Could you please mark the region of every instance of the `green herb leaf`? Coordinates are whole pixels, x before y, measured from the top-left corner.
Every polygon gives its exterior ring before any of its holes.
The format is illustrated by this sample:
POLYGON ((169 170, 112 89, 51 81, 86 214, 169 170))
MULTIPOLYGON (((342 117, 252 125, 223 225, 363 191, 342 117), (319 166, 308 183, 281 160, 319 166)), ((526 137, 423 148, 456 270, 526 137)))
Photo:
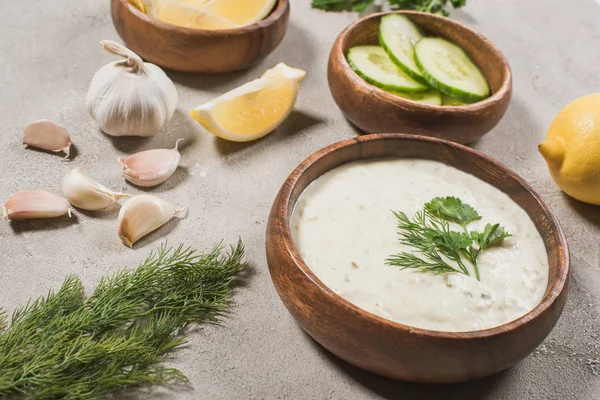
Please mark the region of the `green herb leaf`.
POLYGON ((437 197, 433 199, 425 205, 426 211, 438 217, 448 221, 456 223, 464 227, 470 223, 481 219, 481 216, 469 205, 462 202, 459 198, 449 196, 447 197, 437 197))
POLYGON ((478 245, 480 250, 496 245, 500 244, 504 238, 510 237, 512 235, 505 231, 503 227, 498 224, 490 225, 492 224, 486 224, 483 232, 471 232, 471 237, 478 245))
MULTIPOLYGON (((412 10, 432 13, 446 16, 449 15, 448 6, 448 0, 388 0, 390 7, 396 9, 412 10)), ((312 0, 312 7, 329 11, 362 11, 375 2, 372 0, 312 0)), ((450 4, 455 8, 463 7, 466 3, 466 0, 450 0, 450 4)))
POLYGON ((187 382, 187 378, 177 369, 163 366, 167 354, 186 342, 182 332, 189 324, 205 322, 218 322, 220 317, 227 309, 233 280, 244 267, 243 259, 244 247, 239 241, 226 255, 221 245, 215 247, 211 253, 198 254, 192 249, 181 246, 173 249, 163 245, 157 253, 153 253, 135 270, 125 269, 102 279, 90 297, 86 298, 80 279, 75 276, 68 277, 58 291, 31 301, 15 311, 8 327, 0 309, 0 397, 11 396, 46 399, 70 398, 75 399, 96 399, 125 386, 148 384, 167 384, 187 382))
POLYGON ((472 244, 470 236, 464 233, 451 231, 447 222, 422 210, 416 213, 412 222, 403 212, 393 212, 398 220, 400 243, 413 247, 423 254, 431 263, 421 259, 421 265, 416 259, 414 254, 406 252, 391 256, 385 261, 389 265, 403 268, 418 268, 439 273, 446 272, 460 272, 468 275, 468 271, 461 259, 461 252, 472 244), (449 264, 446 260, 457 262, 456 268, 449 264))
POLYGON ((436 253, 436 252, 432 251, 424 254, 429 261, 416 256, 412 253, 406 252, 390 256, 386 261, 388 265, 400 267, 402 270, 408 268, 415 269, 419 269, 425 272, 431 272, 437 275, 442 273, 463 272, 456 269, 446 262, 436 253))
POLYGON ((454 248, 462 250, 467 248, 471 245, 472 241, 470 237, 465 232, 460 232, 450 231, 446 236, 442 236, 447 238, 449 244, 454 248))
MULTIPOLYGON (((437 14, 447 16, 449 15, 448 6, 449 0, 388 0, 388 2, 393 9, 403 9, 419 11, 437 14)), ((450 4, 455 8, 460 8, 466 4, 466 0, 450 0, 450 4)))
POLYGON ((498 224, 487 224, 482 232, 473 231, 469 232, 467 225, 482 218, 474 208, 455 197, 436 197, 424 205, 424 209, 416 213, 412 221, 402 212, 393 212, 398 220, 398 228, 399 242, 416 250, 422 257, 410 252, 404 252, 388 257, 386 264, 404 269, 410 268, 438 274, 442 273, 457 272, 470 275, 469 271, 463 261, 463 256, 472 263, 476 279, 480 281, 480 275, 477 259, 481 252, 491 246, 499 244, 503 239, 511 235, 502 227, 498 224), (464 232, 450 231, 449 222, 457 223, 463 228, 464 232))
POLYGON ((326 11, 352 11, 361 12, 369 6, 373 4, 374 0, 312 0, 312 8, 322 9, 326 11))
POLYGON ((7 319, 8 315, 7 314, 4 310, 0 309, 0 333, 5 330, 8 326, 8 323, 7 319))
POLYGON ((466 5, 466 0, 451 0, 452 6, 455 8, 460 8, 466 5))

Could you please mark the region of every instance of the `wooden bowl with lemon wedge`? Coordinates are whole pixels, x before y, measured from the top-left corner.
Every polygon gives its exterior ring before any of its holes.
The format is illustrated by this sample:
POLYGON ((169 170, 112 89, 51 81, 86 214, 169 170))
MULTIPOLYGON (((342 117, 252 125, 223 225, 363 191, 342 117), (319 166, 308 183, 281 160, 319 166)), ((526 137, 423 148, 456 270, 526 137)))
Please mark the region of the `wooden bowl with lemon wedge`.
MULTIPOLYGON (((279 45, 287 31, 290 11, 289 0, 277 0, 269 14, 258 22, 247 26, 213 30, 183 27, 164 22, 142 11, 127 0, 111 0, 111 8, 113 23, 119 35, 128 47, 145 59, 162 67, 182 72, 197 73, 225 73, 244 69, 252 66, 267 56, 279 45)), ((204 18, 201 14, 193 18, 204 18)))

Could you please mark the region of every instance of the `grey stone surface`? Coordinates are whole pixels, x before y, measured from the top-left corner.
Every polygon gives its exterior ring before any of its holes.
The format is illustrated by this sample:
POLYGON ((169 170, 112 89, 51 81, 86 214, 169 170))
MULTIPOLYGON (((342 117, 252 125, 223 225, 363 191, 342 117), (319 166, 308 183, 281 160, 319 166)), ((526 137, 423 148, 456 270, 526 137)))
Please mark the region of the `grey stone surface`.
POLYGON ((326 83, 326 59, 336 35, 357 16, 351 13, 329 14, 310 9, 309 0, 292 0, 292 21, 284 43, 262 63, 249 71, 222 76, 196 76, 168 72, 177 85, 180 99, 177 113, 167 127, 151 140, 112 139, 102 134, 83 108, 89 80, 99 67, 115 58, 101 51, 99 39, 118 39, 110 20, 108 0, 21 0, 1 0, 0 5, 0 196, 5 201, 13 192, 26 189, 45 189, 59 193, 63 174, 79 165, 107 186, 132 193, 142 192, 122 181, 116 157, 139 150, 172 146, 177 138, 187 138, 182 150, 182 166, 170 181, 152 191, 175 204, 190 206, 189 218, 171 223, 129 250, 116 237, 116 209, 99 214, 77 212, 73 220, 0 223, 0 304, 10 312, 29 298, 58 287, 67 274, 79 274, 89 289, 102 277, 126 265, 135 267, 166 235, 171 243, 185 242, 203 249, 222 239, 231 243, 241 236, 246 243, 251 271, 244 286, 237 290, 233 310, 222 326, 205 326, 192 334, 188 345, 169 361, 190 377, 190 388, 135 394, 131 398, 214 399, 354 399, 371 398, 426 399, 600 399, 600 331, 599 209, 569 199, 557 189, 536 149, 554 115, 571 100, 599 89, 600 6, 592 0, 563 1, 557 0, 468 0, 468 7, 452 16, 477 30, 496 43, 509 60, 514 73, 514 97, 506 116, 491 133, 473 145, 509 166, 533 185, 557 214, 568 236, 573 260, 570 294, 563 316, 550 336, 530 357, 504 373, 469 384, 450 386, 423 386, 387 380, 353 368, 323 350, 301 331, 280 301, 270 281, 264 253, 265 224, 273 198, 288 173, 309 154, 334 141, 355 136, 358 132, 345 120, 331 98, 326 83), (258 75, 281 60, 308 71, 295 111, 282 127, 265 139, 249 144, 226 143, 201 130, 187 115, 187 110, 258 75), (61 162, 60 157, 21 148, 21 131, 29 122, 45 117, 63 124, 70 130, 78 153, 72 162, 61 162))

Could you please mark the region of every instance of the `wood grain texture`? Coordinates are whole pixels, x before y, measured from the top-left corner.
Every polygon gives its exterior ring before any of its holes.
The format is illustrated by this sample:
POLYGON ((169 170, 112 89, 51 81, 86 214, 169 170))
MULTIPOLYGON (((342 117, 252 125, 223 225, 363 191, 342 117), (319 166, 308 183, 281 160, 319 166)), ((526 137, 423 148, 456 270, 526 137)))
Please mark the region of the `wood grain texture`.
POLYGON ((504 115, 510 101, 512 89, 511 71, 505 58, 495 46, 483 36, 461 24, 448 18, 426 13, 407 11, 398 11, 394 13, 407 15, 425 31, 427 35, 446 38, 462 47, 483 72, 490 84, 492 96, 480 102, 463 106, 436 106, 424 105, 395 96, 366 82, 353 71, 346 60, 345 55, 351 47, 359 45, 378 45, 378 31, 381 17, 389 13, 372 14, 351 24, 338 37, 331 51, 328 66, 328 81, 331 92, 338 106, 351 122, 366 133, 408 133, 436 137, 465 144, 472 142, 490 131, 504 115))
POLYGON ((524 180, 500 163, 477 151, 449 141, 413 135, 393 134, 376 134, 363 136, 333 144, 312 155, 297 167, 284 183, 273 204, 268 223, 266 241, 267 259, 272 280, 283 302, 305 331, 325 348, 353 365, 387 377, 425 383, 453 383, 484 377, 508 368, 532 352, 550 332, 559 318, 566 300, 570 265, 568 245, 564 234, 552 211, 524 180), (438 161, 471 174, 500 189, 525 210, 542 236, 548 254, 549 268, 549 284, 541 303, 523 317, 495 328, 470 332, 439 332, 416 328, 390 321, 365 311, 338 296, 315 276, 300 257, 293 244, 289 228, 292 210, 299 196, 308 185, 324 173, 347 162, 383 157, 419 158, 438 161))
POLYGON ((258 23, 242 28, 213 31, 185 28, 168 24, 147 15, 133 6, 126 0, 111 0, 111 8, 113 23, 119 35, 128 47, 145 59, 162 67, 183 72, 198 73, 224 73, 249 68, 267 56, 279 45, 286 33, 288 26, 290 9, 289 0, 279 0, 270 15, 258 23))

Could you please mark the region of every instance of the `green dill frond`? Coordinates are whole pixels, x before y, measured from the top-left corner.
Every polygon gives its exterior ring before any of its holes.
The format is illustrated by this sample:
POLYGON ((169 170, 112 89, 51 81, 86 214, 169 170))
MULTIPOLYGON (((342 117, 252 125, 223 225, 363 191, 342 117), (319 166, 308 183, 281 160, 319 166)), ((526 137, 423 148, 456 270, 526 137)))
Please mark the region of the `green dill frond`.
POLYGON ((8 326, 8 315, 4 309, 0 308, 0 333, 2 333, 8 326))
POLYGON ((136 269, 123 269, 108 277, 103 277, 92 294, 86 299, 80 280, 75 276, 69 276, 58 292, 33 300, 13 313, 10 325, 6 327, 6 317, 0 313, 0 371, 0 397, 8 395, 39 398, 92 399, 124 387, 146 384, 169 384, 187 382, 187 378, 177 369, 162 367, 165 355, 186 342, 182 330, 191 323, 217 322, 227 309, 233 280, 243 268, 244 247, 240 241, 225 254, 223 245, 215 246, 211 252, 200 255, 193 249, 182 246, 171 248, 164 244, 136 269))
POLYGON ((404 252, 389 257, 386 261, 387 265, 399 267, 401 270, 408 269, 417 269, 426 272, 431 272, 437 275, 443 273, 462 272, 452 267, 441 258, 437 253, 433 252, 424 253, 425 256, 429 261, 416 256, 412 253, 404 252))
POLYGON ((482 218, 474 208, 457 198, 449 197, 437 197, 425 204, 423 210, 417 212, 411 221, 403 212, 393 212, 397 219, 398 234, 400 243, 410 247, 423 257, 420 257, 410 252, 404 252, 390 256, 386 261, 387 265, 399 267, 403 269, 416 269, 437 274, 443 273, 458 272, 471 275, 463 260, 463 255, 473 266, 476 278, 480 279, 477 258, 482 251, 491 246, 498 245, 505 238, 511 236, 505 229, 498 224, 491 225, 487 224, 483 232, 469 231, 466 226, 482 218), (455 223, 462 228, 463 232, 452 231, 449 223, 455 223))

